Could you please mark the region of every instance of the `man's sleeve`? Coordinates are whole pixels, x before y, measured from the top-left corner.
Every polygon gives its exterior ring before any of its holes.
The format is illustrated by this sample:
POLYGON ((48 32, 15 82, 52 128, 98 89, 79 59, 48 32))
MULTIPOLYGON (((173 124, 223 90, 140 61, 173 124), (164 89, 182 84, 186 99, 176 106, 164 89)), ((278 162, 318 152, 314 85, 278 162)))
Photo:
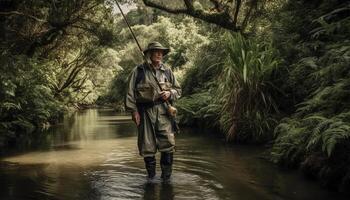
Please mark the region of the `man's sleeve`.
POLYGON ((171 95, 170 99, 172 100, 176 100, 180 98, 181 96, 182 90, 180 85, 177 81, 172 71, 171 70, 172 69, 169 69, 170 71, 171 80, 170 80, 172 85, 172 89, 170 90, 171 94, 171 95))
POLYGON ((126 91, 125 106, 125 110, 128 112, 133 112, 137 111, 136 101, 135 96, 135 83, 137 74, 137 69, 135 68, 130 75, 128 79, 127 92, 126 91))

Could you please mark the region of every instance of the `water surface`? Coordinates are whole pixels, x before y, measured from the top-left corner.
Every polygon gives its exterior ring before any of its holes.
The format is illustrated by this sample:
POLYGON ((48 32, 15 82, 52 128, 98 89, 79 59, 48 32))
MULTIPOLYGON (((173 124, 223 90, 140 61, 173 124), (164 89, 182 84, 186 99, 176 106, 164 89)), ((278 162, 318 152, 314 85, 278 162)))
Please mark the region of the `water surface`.
POLYGON ((324 190, 315 182, 304 179, 299 173, 292 171, 285 171, 261 158, 264 151, 261 147, 225 145, 221 140, 195 129, 184 129, 176 139, 177 147, 174 160, 173 178, 170 183, 163 183, 160 179, 159 154, 157 157, 157 175, 154 181, 147 181, 144 166, 143 159, 138 155, 136 143, 136 129, 129 117, 118 114, 110 110, 102 110, 91 109, 76 114, 59 125, 37 134, 36 141, 26 147, 2 157, 0 161, 0 199, 60 199, 64 200, 75 199, 161 199, 169 200, 174 199, 206 199, 263 200, 273 199, 278 200, 345 199, 338 194, 324 190))

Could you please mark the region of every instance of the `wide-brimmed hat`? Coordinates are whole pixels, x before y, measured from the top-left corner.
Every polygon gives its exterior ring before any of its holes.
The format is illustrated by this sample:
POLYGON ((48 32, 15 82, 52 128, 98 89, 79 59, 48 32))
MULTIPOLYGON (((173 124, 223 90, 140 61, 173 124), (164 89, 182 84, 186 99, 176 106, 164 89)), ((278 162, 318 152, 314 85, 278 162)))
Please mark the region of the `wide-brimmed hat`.
POLYGON ((163 52, 163 56, 164 56, 170 52, 170 49, 165 47, 158 42, 152 42, 150 43, 149 43, 147 47, 143 52, 145 54, 150 51, 153 50, 162 50, 163 52))

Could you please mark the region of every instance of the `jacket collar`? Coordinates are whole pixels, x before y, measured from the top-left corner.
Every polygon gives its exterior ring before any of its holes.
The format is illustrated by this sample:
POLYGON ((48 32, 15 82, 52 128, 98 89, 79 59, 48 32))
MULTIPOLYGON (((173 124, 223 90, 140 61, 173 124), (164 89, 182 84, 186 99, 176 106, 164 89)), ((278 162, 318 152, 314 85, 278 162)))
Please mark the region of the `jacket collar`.
MULTIPOLYGON (((165 71, 165 66, 162 62, 160 65, 160 68, 159 69, 163 71, 165 71)), ((137 67, 142 68, 144 65, 146 68, 145 63, 142 64, 137 67)))
POLYGON ((163 63, 162 64, 161 62, 160 67, 159 69, 163 71, 165 71, 165 67, 163 63))

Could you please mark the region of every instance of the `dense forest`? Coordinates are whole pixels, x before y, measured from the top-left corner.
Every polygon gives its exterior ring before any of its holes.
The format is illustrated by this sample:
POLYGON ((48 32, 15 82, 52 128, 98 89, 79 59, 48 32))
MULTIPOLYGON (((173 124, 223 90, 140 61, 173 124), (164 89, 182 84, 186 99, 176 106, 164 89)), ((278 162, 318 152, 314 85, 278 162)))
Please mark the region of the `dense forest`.
MULTIPOLYGON (((183 97, 175 104, 179 111, 178 121, 183 126, 196 126, 211 130, 225 137, 228 142, 243 144, 263 144, 269 147, 269 159, 284 167, 301 169, 306 175, 319 180, 323 186, 346 193, 350 186, 350 3, 345 0, 294 0, 274 0, 270 1, 254 0, 230 0, 224 1, 206 0, 162 1, 120 1, 130 23, 142 46, 151 41, 158 41, 172 49, 164 62, 172 68, 183 89, 183 97)), ((36 0, 0 1, 0 73, 0 148, 13 145, 22 138, 32 134, 37 129, 46 128, 59 122, 65 114, 92 106, 110 106, 122 112, 128 76, 133 68, 143 60, 113 0, 36 0)))

